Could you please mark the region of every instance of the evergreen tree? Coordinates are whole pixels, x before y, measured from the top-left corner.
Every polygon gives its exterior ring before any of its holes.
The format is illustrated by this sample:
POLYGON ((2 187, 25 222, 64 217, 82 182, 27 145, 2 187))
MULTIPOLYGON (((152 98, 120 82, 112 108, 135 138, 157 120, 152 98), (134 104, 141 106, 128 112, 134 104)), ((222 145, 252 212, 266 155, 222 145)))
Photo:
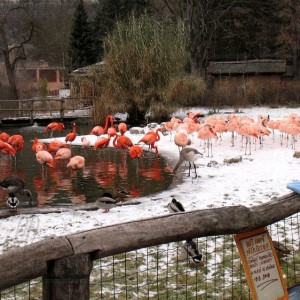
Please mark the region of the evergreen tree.
POLYGON ((94 43, 91 26, 88 21, 88 17, 82 0, 80 0, 76 10, 74 14, 73 22, 70 36, 69 51, 69 67, 70 71, 85 66, 96 63, 98 54, 95 51, 94 43))

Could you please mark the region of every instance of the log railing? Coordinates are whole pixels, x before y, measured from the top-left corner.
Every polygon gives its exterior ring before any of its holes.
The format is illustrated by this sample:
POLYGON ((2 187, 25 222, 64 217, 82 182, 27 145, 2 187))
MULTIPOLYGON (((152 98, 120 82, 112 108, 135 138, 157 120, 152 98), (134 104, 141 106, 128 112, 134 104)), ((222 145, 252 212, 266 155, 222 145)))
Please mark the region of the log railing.
POLYGON ((240 206, 233 206, 201 210, 161 216, 104 227, 59 237, 52 237, 5 253, 0 256, 0 290, 5 289, 37 277, 43 276, 43 293, 44 299, 88 299, 89 283, 89 277, 93 260, 155 245, 200 237, 233 234, 249 231, 258 228, 267 226, 290 216, 300 211, 300 194, 292 193, 257 206, 250 207, 240 206))
POLYGON ((85 97, 80 98, 74 97, 63 98, 55 97, 45 98, 34 98, 30 99, 8 100, 0 100, 0 119, 11 118, 28 118, 31 124, 33 123, 34 119, 43 116, 47 116, 55 118, 63 119, 69 112, 73 112, 76 110, 88 110, 93 104, 93 98, 89 97, 85 97))

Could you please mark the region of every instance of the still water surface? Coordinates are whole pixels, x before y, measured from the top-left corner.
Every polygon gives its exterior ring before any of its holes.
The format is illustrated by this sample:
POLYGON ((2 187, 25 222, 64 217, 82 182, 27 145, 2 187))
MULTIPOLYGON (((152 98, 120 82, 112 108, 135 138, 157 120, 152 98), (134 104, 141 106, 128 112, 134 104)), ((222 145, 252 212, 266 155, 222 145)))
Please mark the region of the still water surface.
MULTIPOLYGON (((5 131, 9 134, 19 134, 23 135, 25 142, 24 149, 20 152, 16 154, 16 162, 12 159, 7 159, 7 157, 0 157, 0 180, 9 175, 15 174, 21 177, 26 183, 26 187, 32 191, 36 206, 41 207, 46 206, 82 204, 95 201, 96 198, 101 196, 105 192, 115 193, 117 189, 123 189, 132 197, 139 197, 154 194, 165 190, 171 185, 173 178, 172 167, 161 157, 156 158, 155 153, 146 153, 145 157, 139 160, 134 160, 130 157, 129 153, 112 147, 102 150, 84 149, 80 146, 72 146, 72 156, 77 155, 81 155, 85 157, 86 161, 86 165, 83 170, 75 171, 67 170, 65 161, 56 161, 55 169, 47 167, 46 177, 42 175, 41 166, 37 163, 35 155, 31 148, 33 138, 36 137, 40 139, 46 138, 42 132, 45 127, 35 126, 30 127, 14 128, 1 128, 1 131, 5 131)), ((7 194, 0 188, 0 208, 5 208, 5 204, 7 199, 7 194)), ((81 126, 80 133, 85 135, 90 131, 90 127, 81 126)), ((21 200, 20 207, 27 207, 29 203, 21 200)), ((60 136, 67 135, 67 131, 60 136)))

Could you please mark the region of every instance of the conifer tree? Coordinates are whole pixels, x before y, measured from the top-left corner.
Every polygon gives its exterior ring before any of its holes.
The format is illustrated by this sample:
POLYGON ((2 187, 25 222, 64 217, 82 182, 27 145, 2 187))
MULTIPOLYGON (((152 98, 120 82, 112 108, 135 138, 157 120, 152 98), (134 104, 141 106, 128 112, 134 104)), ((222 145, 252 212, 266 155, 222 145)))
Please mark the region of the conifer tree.
POLYGON ((70 36, 69 51, 68 50, 69 58, 69 71, 86 66, 92 64, 96 63, 98 54, 95 50, 94 43, 91 26, 88 21, 88 17, 82 0, 80 0, 78 5, 74 14, 73 22, 70 36))

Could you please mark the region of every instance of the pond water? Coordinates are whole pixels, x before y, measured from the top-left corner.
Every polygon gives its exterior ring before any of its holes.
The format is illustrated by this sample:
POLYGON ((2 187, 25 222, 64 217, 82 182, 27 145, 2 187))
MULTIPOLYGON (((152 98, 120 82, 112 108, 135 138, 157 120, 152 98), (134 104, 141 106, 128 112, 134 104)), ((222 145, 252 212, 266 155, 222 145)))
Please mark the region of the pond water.
MULTIPOLYGON (((105 192, 109 192, 115 194, 117 190, 123 190, 133 198, 145 196, 157 193, 167 189, 171 185, 173 178, 172 167, 162 157, 158 157, 153 153, 147 153, 144 158, 137 160, 133 160, 127 152, 111 147, 102 150, 84 149, 80 146, 72 146, 72 156, 77 155, 85 156, 86 164, 84 170, 72 171, 66 168, 66 162, 57 160, 55 168, 47 167, 44 176, 32 149, 32 141, 34 137, 41 139, 46 137, 42 132, 45 127, 37 126, 28 127, 14 128, 9 127, 0 129, 10 134, 22 134, 25 141, 24 149, 20 152, 16 154, 16 160, 5 157, 0 157, 0 180, 9 175, 15 174, 21 177, 25 182, 27 188, 31 190, 35 203, 34 205, 39 207, 61 205, 72 205, 93 202, 105 192)), ((4 209, 7 198, 7 193, 2 189, 0 189, 0 208, 4 209)), ((82 126, 80 130, 84 135, 89 132, 91 128, 82 126)), ((24 198, 24 201, 20 201, 20 207, 25 207, 29 205, 24 198)))

